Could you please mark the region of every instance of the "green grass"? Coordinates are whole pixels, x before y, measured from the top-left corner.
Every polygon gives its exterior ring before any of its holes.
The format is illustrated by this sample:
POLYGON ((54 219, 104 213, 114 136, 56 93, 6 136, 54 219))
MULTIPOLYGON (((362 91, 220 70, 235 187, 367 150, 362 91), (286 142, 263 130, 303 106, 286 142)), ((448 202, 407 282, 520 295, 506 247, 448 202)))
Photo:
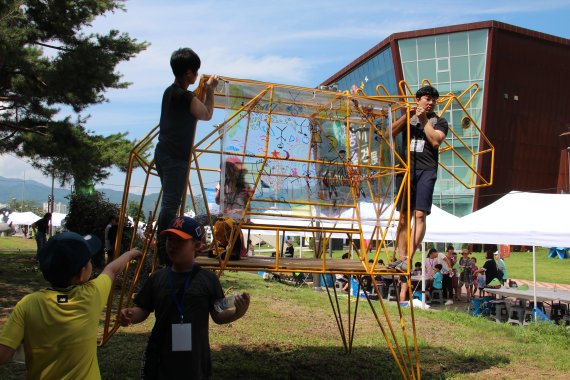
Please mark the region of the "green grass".
POLYGON ((37 248, 35 239, 25 239, 21 237, 12 236, 8 237, 0 237, 0 255, 4 251, 22 251, 31 252, 31 251, 35 252, 37 248))
MULTIPOLYGON (((233 323, 221 326, 211 323, 210 328, 214 379, 329 379, 333 378, 354 379, 385 379, 398 378, 399 374, 369 305, 363 301, 359 302, 352 354, 345 353, 328 297, 307 287, 296 288, 279 283, 263 281, 260 276, 243 272, 226 272, 221 280, 226 292, 232 294, 248 291, 252 296, 252 303, 245 317, 233 323)), ((570 348, 570 332, 564 328, 545 325, 518 327, 495 323, 483 318, 473 317, 465 313, 466 304, 456 304, 457 309, 431 312, 414 309, 423 379, 535 378, 565 379, 570 370, 570 363, 567 359, 570 348)), ((119 330, 104 347, 99 348, 99 362, 103 379, 137 379, 141 357, 153 322, 152 317, 144 323, 119 330)), ((7 267, 0 280, 0 294, 6 294, 6 287, 10 286, 11 299, 2 303, 7 306, 25 293, 46 285, 41 280, 41 276, 33 266, 33 255, 20 254, 0 255, 0 268, 7 267), (29 261, 30 268, 25 267, 26 261, 12 264, 18 258, 29 261)), ((21 365, 11 363, 0 368, 0 379, 20 379, 26 374, 21 365)), ((345 329, 348 325, 346 312, 348 305, 346 296, 339 298, 345 329)), ((399 331, 396 307, 391 304, 386 307, 395 327, 399 331)), ((411 332, 409 321, 410 309, 405 309, 406 331, 411 332)), ((374 302, 377 312, 383 315, 378 302, 374 302)), ((5 312, 0 318, 0 326, 6 317, 5 312)), ((351 301, 350 306, 353 311, 357 304, 351 301)))

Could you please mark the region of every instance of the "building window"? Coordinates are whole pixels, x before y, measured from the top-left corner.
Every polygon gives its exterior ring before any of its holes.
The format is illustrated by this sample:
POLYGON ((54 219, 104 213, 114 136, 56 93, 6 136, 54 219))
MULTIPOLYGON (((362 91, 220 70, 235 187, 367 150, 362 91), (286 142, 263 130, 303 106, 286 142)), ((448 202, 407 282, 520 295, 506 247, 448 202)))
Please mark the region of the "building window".
MULTIPOLYGON (((467 109, 477 124, 481 124, 482 106, 488 33, 487 28, 473 31, 399 40, 398 43, 404 78, 414 92, 419 88, 423 79, 428 79, 442 94, 452 92, 458 95, 474 82, 478 83, 481 89, 467 109)), ((436 196, 445 210, 452 212, 459 216, 467 214, 472 210, 474 191, 465 188, 444 170, 440 170, 440 174, 434 193, 434 203, 436 204, 436 196)), ((461 139, 474 151, 478 150, 479 138, 478 131, 472 126, 464 129, 461 124, 464 114, 459 106, 452 106, 444 116, 461 139)), ((440 157, 441 161, 466 183, 470 182, 470 172, 463 163, 450 152, 445 152, 440 157)), ((460 151, 465 149, 450 132, 446 141, 460 151)))

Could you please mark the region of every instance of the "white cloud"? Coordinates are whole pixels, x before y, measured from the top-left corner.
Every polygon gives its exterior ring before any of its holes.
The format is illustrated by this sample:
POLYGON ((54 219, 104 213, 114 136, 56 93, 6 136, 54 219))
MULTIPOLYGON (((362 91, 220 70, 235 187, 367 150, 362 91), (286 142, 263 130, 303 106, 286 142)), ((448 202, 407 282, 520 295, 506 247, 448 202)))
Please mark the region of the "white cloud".
POLYGON ((25 160, 10 154, 5 154, 0 156, 0 175, 7 178, 13 178, 29 180, 34 180, 46 185, 51 186, 51 177, 44 176, 39 170, 35 169, 25 160))
MULTIPOLYGON (((172 79, 169 63, 170 52, 182 46, 191 46, 202 58, 202 73, 312 87, 336 72, 391 34, 405 31, 494 19, 532 29, 539 14, 557 16, 570 8, 570 0, 538 1, 525 0, 435 1, 424 2, 410 1, 367 1, 313 0, 309 1, 287 0, 276 1, 256 0, 218 0, 214 1, 174 0, 159 2, 152 0, 132 0, 125 3, 127 10, 96 19, 91 29, 105 34, 109 29, 118 29, 141 41, 151 42, 150 47, 129 61, 121 63, 117 69, 132 86, 125 90, 112 90, 107 93, 109 103, 92 107, 85 112, 93 115, 86 127, 102 134, 130 131, 130 139, 144 135, 158 122, 162 92, 172 79)), ((23 169, 30 178, 34 169, 24 169, 21 163, 2 156, 0 160, 0 175, 22 177, 23 169)), ((542 32, 555 34, 554 22, 544 22, 535 27, 542 32)), ((121 175, 116 175, 108 183, 120 183, 121 175)), ((569 37, 568 28, 562 36, 569 37)))

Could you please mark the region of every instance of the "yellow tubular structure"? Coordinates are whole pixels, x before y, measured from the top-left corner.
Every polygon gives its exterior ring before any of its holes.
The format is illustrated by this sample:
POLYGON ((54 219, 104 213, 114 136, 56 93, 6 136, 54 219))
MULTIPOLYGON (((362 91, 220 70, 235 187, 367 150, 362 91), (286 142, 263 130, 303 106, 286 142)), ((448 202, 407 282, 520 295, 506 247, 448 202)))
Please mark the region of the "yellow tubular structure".
MULTIPOLYGON (((186 211, 186 202, 201 218, 207 231, 212 231, 217 218, 230 215, 226 202, 219 206, 208 203, 209 184, 218 182, 220 190, 225 192, 230 180, 225 173, 225 163, 239 161, 247 196, 237 213, 232 213, 235 223, 228 237, 228 246, 222 249, 213 238, 206 239, 206 250, 195 259, 200 266, 222 273, 226 270, 284 273, 312 273, 314 278, 339 274, 352 276, 355 281, 348 295, 348 302, 338 297, 336 286, 324 282, 345 351, 351 353, 360 297, 367 300, 402 378, 420 379, 420 364, 413 306, 410 311, 388 307, 381 297, 376 301, 370 292, 379 294, 378 276, 400 276, 407 284, 411 299, 410 271, 398 273, 379 262, 389 262, 394 255, 393 242, 398 234, 395 204, 410 201, 410 155, 402 146, 409 146, 409 141, 399 141, 391 135, 392 122, 400 111, 408 114, 415 105, 415 96, 406 81, 399 82, 400 94, 391 95, 382 84, 376 86, 377 96, 366 96, 363 83, 355 94, 335 92, 264 82, 222 77, 214 95, 214 120, 221 120, 212 130, 198 138, 190 154, 185 197, 181 201, 180 216, 186 211), (236 244, 251 234, 274 235, 275 257, 258 255, 233 261, 221 251, 231 252, 236 244), (287 235, 313 238, 313 247, 308 257, 284 257, 282 252, 287 235), (348 240, 348 251, 353 259, 345 260, 334 258, 329 250, 329 241, 340 236, 348 240), (403 177, 400 187, 396 187, 396 175, 403 177), (346 305, 347 321, 343 316, 342 310, 346 305)), ((109 297, 100 344, 106 343, 119 327, 115 317, 120 310, 130 305, 137 283, 157 267, 155 236, 158 206, 162 197, 151 198, 147 188, 151 176, 157 176, 154 160, 146 158, 142 153, 149 150, 157 141, 159 130, 157 125, 137 144, 131 153, 124 189, 115 254, 120 254, 123 231, 128 224, 125 217, 134 170, 142 170, 145 177, 143 190, 137 203, 139 210, 131 230, 128 248, 139 247, 143 252, 143 259, 135 266, 129 266, 121 279, 120 287, 114 286, 109 297), (150 214, 143 233, 136 233, 146 209, 150 214)), ((480 87, 474 83, 458 95, 452 93, 441 95, 438 103, 441 116, 452 107, 463 112, 462 125, 479 138, 482 149, 473 148, 465 139, 465 133, 450 123, 450 132, 454 142, 441 144, 440 154, 454 154, 471 172, 471 180, 455 175, 453 167, 441 166, 467 188, 492 185, 494 148, 469 113, 469 107, 480 87), (491 160, 490 178, 483 175, 478 167, 483 160, 491 160)), ((207 75, 202 77, 196 93, 200 96, 204 94, 207 75)), ((410 214, 408 210, 405 235, 410 242, 410 214)))

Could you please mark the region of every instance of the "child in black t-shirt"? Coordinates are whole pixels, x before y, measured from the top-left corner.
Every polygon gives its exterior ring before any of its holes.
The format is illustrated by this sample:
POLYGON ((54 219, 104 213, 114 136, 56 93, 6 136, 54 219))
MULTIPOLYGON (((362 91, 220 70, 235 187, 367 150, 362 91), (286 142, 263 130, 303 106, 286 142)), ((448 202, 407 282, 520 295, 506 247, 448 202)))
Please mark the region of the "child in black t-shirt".
POLYGON ((187 217, 178 217, 171 222, 169 228, 161 232, 167 235, 166 252, 172 263, 170 267, 159 270, 151 275, 135 298, 135 307, 120 310, 119 321, 123 326, 144 321, 154 310, 156 320, 145 353, 142 375, 144 379, 162 378, 167 379, 207 378, 211 377, 211 364, 208 329, 209 317, 217 324, 226 324, 241 318, 248 310, 250 299, 249 293, 236 296, 234 302, 235 308, 216 307, 224 297, 222 287, 215 273, 209 270, 202 269, 194 263, 195 254, 200 247, 203 234, 202 226, 194 219, 187 217))

